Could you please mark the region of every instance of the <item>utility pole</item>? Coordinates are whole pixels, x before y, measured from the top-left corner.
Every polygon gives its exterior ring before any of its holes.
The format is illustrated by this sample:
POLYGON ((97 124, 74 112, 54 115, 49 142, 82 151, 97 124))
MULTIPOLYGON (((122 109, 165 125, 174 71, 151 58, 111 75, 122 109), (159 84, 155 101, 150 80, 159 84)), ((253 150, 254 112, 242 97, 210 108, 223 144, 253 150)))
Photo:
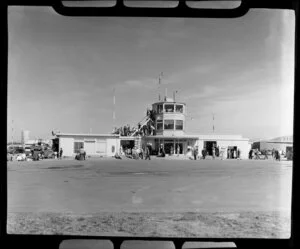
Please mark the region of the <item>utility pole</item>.
POLYGON ((213 127, 212 125, 213 130, 213 134, 215 129, 214 124, 214 114, 215 116, 214 112, 212 115, 213 123, 213 127))
POLYGON ((175 98, 177 93, 178 93, 177 89, 176 91, 173 91, 173 101, 176 102, 175 98))
POLYGON ((163 72, 162 71, 159 75, 158 89, 159 95, 158 97, 160 102, 161 99, 160 93, 160 89, 161 81, 163 76, 163 72))
POLYGON ((115 128, 116 123, 115 125, 116 118, 115 111, 116 100, 115 97, 115 88, 113 88, 113 132, 115 128))
POLYGON ((14 140, 13 136, 14 134, 13 121, 15 120, 12 120, 12 136, 11 143, 13 146, 14 140))

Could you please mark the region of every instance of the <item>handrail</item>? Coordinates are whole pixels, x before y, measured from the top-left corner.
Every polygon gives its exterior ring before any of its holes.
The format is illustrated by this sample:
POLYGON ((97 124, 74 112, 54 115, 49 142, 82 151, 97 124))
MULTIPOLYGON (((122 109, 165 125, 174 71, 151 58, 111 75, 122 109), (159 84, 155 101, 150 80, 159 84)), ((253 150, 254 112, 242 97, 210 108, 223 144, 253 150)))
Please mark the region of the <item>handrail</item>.
POLYGON ((147 117, 146 121, 142 124, 141 124, 140 128, 133 132, 135 133, 131 134, 131 136, 133 136, 139 131, 143 128, 142 127, 150 121, 150 117, 149 116, 145 116, 147 117))

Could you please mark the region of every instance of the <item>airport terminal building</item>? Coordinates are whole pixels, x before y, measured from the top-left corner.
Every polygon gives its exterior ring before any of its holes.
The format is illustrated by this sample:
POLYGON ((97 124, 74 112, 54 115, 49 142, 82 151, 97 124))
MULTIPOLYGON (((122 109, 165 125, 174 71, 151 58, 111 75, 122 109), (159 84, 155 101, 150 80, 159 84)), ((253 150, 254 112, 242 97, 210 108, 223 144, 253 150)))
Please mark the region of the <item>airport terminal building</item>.
POLYGON ((283 137, 279 137, 271 139, 257 141, 253 142, 252 147, 253 149, 257 149, 261 151, 264 150, 270 151, 274 149, 279 151, 283 151, 285 153, 288 151, 293 151, 293 136, 281 136, 283 137))
MULTIPOLYGON (((192 135, 186 134, 186 104, 181 102, 176 102, 170 98, 165 98, 164 101, 160 101, 152 104, 152 109, 155 113, 153 122, 156 130, 150 135, 135 135, 135 133, 129 136, 123 136, 120 134, 81 134, 59 133, 55 135, 59 140, 59 147, 63 149, 65 156, 74 156, 82 146, 88 155, 93 156, 114 156, 116 152, 120 152, 124 148, 140 148, 144 145, 150 145, 152 149, 153 154, 158 151, 159 146, 163 145, 166 155, 170 156, 175 155, 186 155, 189 149, 198 146, 199 152, 205 147, 210 155, 213 147, 218 147, 226 153, 228 149, 233 150, 239 149, 241 153, 240 157, 244 159, 248 158, 248 153, 251 148, 251 144, 248 138, 244 138, 240 135, 196 134, 192 135)), ((146 116, 140 126, 141 130, 149 121, 149 117, 146 116)))

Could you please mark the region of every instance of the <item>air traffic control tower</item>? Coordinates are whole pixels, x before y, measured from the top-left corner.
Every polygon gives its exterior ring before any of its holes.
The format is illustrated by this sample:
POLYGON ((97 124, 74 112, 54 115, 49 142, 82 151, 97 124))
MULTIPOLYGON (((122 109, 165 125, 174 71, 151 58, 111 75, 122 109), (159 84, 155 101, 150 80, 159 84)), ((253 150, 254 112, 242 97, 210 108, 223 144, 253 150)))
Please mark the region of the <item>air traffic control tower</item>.
POLYGON ((152 110, 155 110, 156 115, 155 120, 156 135, 160 135, 168 137, 173 136, 183 136, 185 133, 185 123, 186 103, 176 102, 175 103, 174 99, 165 97, 163 101, 157 102, 152 104, 152 110))

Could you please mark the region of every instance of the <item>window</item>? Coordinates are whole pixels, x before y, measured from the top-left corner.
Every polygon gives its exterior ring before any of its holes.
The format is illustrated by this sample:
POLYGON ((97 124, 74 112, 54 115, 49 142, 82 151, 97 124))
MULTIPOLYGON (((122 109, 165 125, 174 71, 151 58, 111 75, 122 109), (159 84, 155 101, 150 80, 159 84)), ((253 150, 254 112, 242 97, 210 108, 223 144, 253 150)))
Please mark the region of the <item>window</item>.
POLYGON ((162 130, 163 128, 163 121, 161 120, 157 120, 156 123, 156 129, 158 130, 162 130))
POLYGON ((164 123, 164 129, 167 130, 174 130, 174 120, 165 120, 164 123))
POLYGON ((157 111, 158 113, 162 113, 163 111, 163 105, 161 104, 159 105, 157 105, 157 111))
POLYGON ((174 112, 174 105, 166 104, 165 107, 165 112, 174 112))
POLYGON ((176 130, 183 130, 183 120, 176 120, 176 130))
POLYGON ((84 142, 74 142, 74 153, 79 153, 79 150, 84 147, 84 142))
POLYGON ((183 105, 176 105, 176 112, 183 113, 183 105))

